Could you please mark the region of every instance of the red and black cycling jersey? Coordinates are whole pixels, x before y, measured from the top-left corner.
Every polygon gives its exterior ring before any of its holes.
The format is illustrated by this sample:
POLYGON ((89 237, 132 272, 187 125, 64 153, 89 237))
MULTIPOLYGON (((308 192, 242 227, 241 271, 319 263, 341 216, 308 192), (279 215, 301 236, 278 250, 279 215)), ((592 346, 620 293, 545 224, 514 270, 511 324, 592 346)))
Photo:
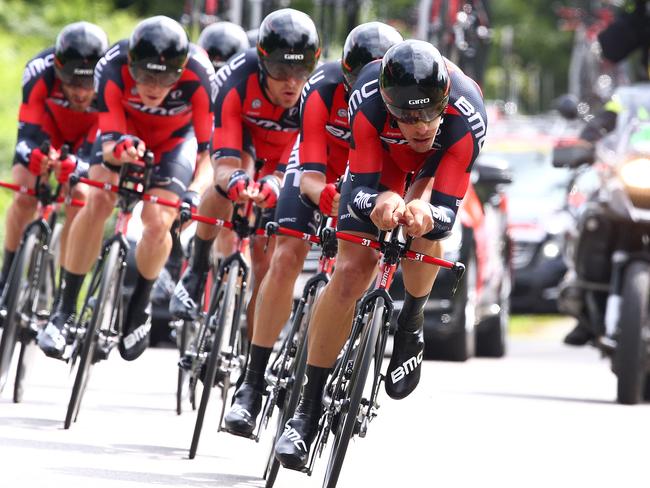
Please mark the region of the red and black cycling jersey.
POLYGON ((316 171, 326 174, 327 182, 333 182, 344 173, 347 165, 350 138, 351 134, 348 118, 348 98, 344 83, 344 79, 340 61, 327 62, 317 69, 306 83, 301 96, 301 125, 299 143, 299 161, 304 171, 316 171))
POLYGON ((19 112, 19 123, 15 157, 15 162, 27 165, 31 150, 39 146, 47 138, 57 150, 64 144, 68 144, 74 153, 84 161, 90 157, 90 149, 96 136, 98 117, 98 113, 94 102, 85 112, 73 111, 63 92, 61 81, 55 76, 54 65, 54 48, 48 48, 30 60, 26 65, 22 80, 22 101, 19 112))
POLYGON ((191 44, 188 60, 181 77, 171 89, 161 105, 156 107, 149 107, 145 105, 137 91, 135 81, 129 72, 127 59, 128 41, 122 40, 110 47, 95 69, 95 87, 97 92, 99 115, 99 126, 102 142, 115 141, 121 136, 129 133, 128 127, 134 127, 139 137, 150 147, 154 148, 171 139, 184 137, 192 127, 198 143, 198 152, 207 151, 209 144, 213 121, 213 101, 216 94, 216 84, 214 76, 214 69, 205 52, 198 46, 191 44))
POLYGON ((284 171, 291 149, 299 130, 299 103, 287 110, 272 103, 267 96, 264 87, 264 81, 260 71, 256 48, 251 48, 235 56, 217 72, 218 93, 215 105, 215 127, 212 140, 213 159, 232 157, 241 158, 241 153, 245 148, 246 139, 250 137, 255 152, 254 156, 265 161, 262 174, 269 174, 276 170, 284 171))
POLYGON ((485 139, 487 128, 487 118, 481 92, 477 84, 452 63, 446 60, 451 82, 449 102, 431 150, 424 153, 419 153, 411 149, 394 119, 386 110, 379 91, 380 60, 373 62, 363 68, 350 96, 349 111, 352 132, 349 157, 350 175, 355 187, 363 187, 379 190, 381 186, 399 192, 403 191, 403 181, 385 182, 385 164, 395 165, 402 174, 415 173, 418 178, 434 177, 433 191, 431 201, 434 215, 438 210, 445 214, 440 221, 450 228, 468 186, 472 166, 478 155, 485 139))

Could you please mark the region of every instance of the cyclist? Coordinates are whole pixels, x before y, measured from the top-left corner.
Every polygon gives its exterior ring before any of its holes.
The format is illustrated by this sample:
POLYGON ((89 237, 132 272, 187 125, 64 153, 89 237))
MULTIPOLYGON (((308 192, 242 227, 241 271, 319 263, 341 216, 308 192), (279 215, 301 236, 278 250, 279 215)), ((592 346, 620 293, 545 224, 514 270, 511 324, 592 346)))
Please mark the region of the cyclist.
MULTIPOLYGON (((116 183, 121 164, 141 159, 146 148, 154 152, 155 164, 149 193, 168 199, 180 198, 190 204, 198 203, 198 194, 209 181, 211 172, 208 149, 213 113, 214 70, 204 51, 189 42, 186 32, 175 20, 157 15, 139 23, 128 40, 122 40, 111 47, 97 65, 95 78, 98 94, 100 138, 96 142, 89 172, 90 179, 116 183)), ((114 209, 116 195, 99 189, 90 189, 87 205, 80 212, 71 230, 68 252, 76 258, 66 266, 60 298, 49 323, 39 338, 39 345, 48 356, 61 357, 70 326, 74 321, 77 298, 84 278, 100 251, 104 224, 114 209)), ((170 228, 178 213, 173 209, 145 202, 142 213, 143 235, 136 248, 137 276, 133 294, 125 312, 125 329, 119 349, 123 359, 130 360, 137 358, 147 346, 150 332, 149 301, 151 288, 169 254, 171 246, 170 228)))
MULTIPOLYGON (((245 32, 239 25, 229 22, 223 21, 210 24, 201 32, 197 44, 205 50, 216 71, 226 64, 227 60, 237 53, 249 48, 249 42, 245 32)), ((170 256, 153 287, 151 295, 152 306, 160 310, 164 307, 164 314, 168 313, 170 300, 181 272, 183 256, 183 251, 179 243, 175 240, 170 256)))
POLYGON ((216 71, 222 67, 232 56, 250 47, 249 41, 246 33, 241 26, 227 21, 221 21, 209 25, 202 31, 197 42, 207 53, 216 71))
MULTIPOLYGON (((394 28, 379 22, 370 22, 356 27, 349 34, 344 45, 342 60, 324 63, 308 80, 301 97, 301 126, 298 149, 294 151, 287 169, 276 212, 275 220, 282 226, 306 233, 317 234, 322 216, 337 216, 339 196, 335 184, 337 179, 342 176, 347 165, 350 133, 348 121, 348 99, 349 91, 361 69, 369 62, 381 58, 391 46, 404 40, 394 28)), ((310 247, 308 243, 294 238, 279 236, 271 266, 261 285, 249 362, 244 382, 236 393, 233 407, 224 418, 228 431, 248 436, 254 430, 265 387, 264 372, 274 344, 280 331, 290 315, 294 285, 310 247)))
MULTIPOLYGON (((251 49, 237 55, 218 72, 219 91, 215 106, 215 128, 212 141, 214 168, 214 184, 202 195, 199 214, 228 220, 232 210, 232 201, 243 202, 251 198, 263 212, 262 221, 272 220, 282 175, 299 128, 299 99, 302 88, 320 57, 320 42, 314 22, 304 13, 291 9, 282 9, 271 13, 261 23, 256 51, 251 49), (263 160, 264 164, 259 174, 258 188, 254 188, 251 179, 255 160, 263 160)), ((198 223, 190 264, 177 286, 169 306, 172 316, 187 319, 195 318, 198 311, 196 304, 204 286, 209 268, 209 253, 218 232, 216 227, 198 223)), ((252 335, 254 306, 259 284, 267 269, 271 253, 264 253, 265 239, 252 239, 251 248, 253 282, 252 293, 247 312, 248 333, 252 335)))
MULTIPOLYGON (((372 62, 361 71, 353 88, 349 104, 351 135, 348 174, 343 184, 339 206, 338 229, 375 239, 379 230, 390 230, 403 222, 406 232, 414 238, 411 249, 439 257, 442 253, 441 239, 448 236, 467 188, 471 169, 485 138, 487 120, 480 90, 477 84, 439 54, 436 48, 424 41, 408 40, 391 47, 381 61, 372 62), (406 175, 415 174, 415 180, 403 199, 406 175)), ((298 469, 306 464, 310 445, 313 441, 321 411, 321 400, 326 379, 349 333, 356 301, 368 287, 376 269, 377 253, 372 249, 340 241, 335 272, 316 304, 309 331, 307 378, 297 409, 275 447, 276 458, 286 467, 298 469)), ((424 344, 422 332, 423 310, 438 269, 403 261, 405 300, 397 321, 393 353, 386 376, 386 391, 391 398, 405 398, 418 384, 424 344)))
MULTIPOLYGON (((96 137, 98 116, 95 104, 95 94, 93 86, 93 72, 95 64, 102 57, 108 46, 107 34, 99 27, 87 22, 77 22, 64 27, 57 37, 55 46, 45 50, 29 61, 25 68, 22 81, 23 95, 19 113, 19 127, 12 173, 13 180, 21 186, 34 187, 37 175, 44 173, 48 166, 53 165, 60 181, 65 182, 71 170, 77 165, 80 172, 87 168, 91 147, 96 137), (60 162, 57 152, 64 143, 71 147, 71 153, 65 162, 60 162), (43 154, 40 147, 44 140, 49 140, 52 148, 49 154, 43 154)), ((24 228, 33 217, 36 210, 37 201, 29 196, 17 193, 7 212, 4 261, 0 275, 0 292, 4 286, 24 228)), ((70 206, 65 210, 68 218, 64 224, 61 239, 61 265, 66 265, 65 244, 70 225, 79 209, 75 207, 70 206)), ((83 200, 85 192, 75 187, 72 197, 83 200)))

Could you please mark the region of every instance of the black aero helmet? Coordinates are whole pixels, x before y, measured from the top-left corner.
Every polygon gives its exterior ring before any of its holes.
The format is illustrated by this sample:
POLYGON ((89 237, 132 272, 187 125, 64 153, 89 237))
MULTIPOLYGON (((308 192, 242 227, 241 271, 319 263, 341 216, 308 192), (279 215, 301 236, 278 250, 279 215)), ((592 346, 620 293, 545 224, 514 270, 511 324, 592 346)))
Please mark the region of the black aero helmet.
POLYGON ((377 59, 381 59, 389 48, 398 43, 404 40, 397 30, 390 26, 381 22, 368 22, 355 27, 348 35, 345 42, 341 62, 343 74, 348 87, 352 86, 361 69, 370 62, 377 59))
POLYGON ((181 76, 188 58, 189 44, 188 36, 182 26, 174 20, 165 16, 155 16, 142 21, 135 28, 129 40, 129 70, 134 79, 139 83, 172 86, 181 76))
POLYGON ((428 42, 417 40, 407 40, 391 47, 383 57, 379 78, 380 92, 388 111, 397 119, 407 123, 414 123, 420 121, 432 121, 443 113, 449 100, 450 84, 450 78, 444 59, 438 50, 428 42))
POLYGON ((291 78, 306 80, 315 67, 320 55, 320 41, 316 27, 310 17, 305 13, 292 9, 287 8, 271 12, 261 23, 258 35, 257 49, 261 70, 273 79, 284 80, 291 78))
POLYGON ((94 69, 97 62, 104 54, 108 46, 108 39, 106 33, 97 25, 83 21, 70 24, 63 28, 57 37, 55 45, 55 53, 54 66, 57 77, 64 83, 90 88, 93 84, 94 69))
POLYGON ((229 22, 224 21, 214 23, 206 27, 202 32, 197 42, 207 53, 216 70, 224 65, 228 59, 238 52, 250 47, 249 41, 245 31, 239 25, 229 22))

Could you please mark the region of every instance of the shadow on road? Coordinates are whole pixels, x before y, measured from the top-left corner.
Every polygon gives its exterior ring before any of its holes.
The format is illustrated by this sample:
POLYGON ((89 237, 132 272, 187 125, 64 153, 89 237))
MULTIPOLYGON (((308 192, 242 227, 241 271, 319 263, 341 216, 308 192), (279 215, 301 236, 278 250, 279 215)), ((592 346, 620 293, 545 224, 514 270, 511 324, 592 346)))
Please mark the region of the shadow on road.
MULTIPOLYGON (((151 459, 177 460, 188 458, 188 449, 185 447, 178 447, 132 444, 116 444, 105 446, 75 443, 71 443, 24 439, 1 437, 0 442, 3 446, 10 446, 16 448, 21 448, 50 450, 68 452, 77 452, 85 454, 115 455, 132 454, 145 454, 151 459)), ((220 456, 202 454, 202 457, 207 457, 217 459, 224 459, 220 456)), ((62 424, 57 421, 56 424, 62 424)))
POLYGON ((256 488, 264 486, 264 481, 256 477, 219 473, 210 474, 204 473, 184 473, 176 475, 155 473, 115 470, 108 470, 79 467, 72 467, 52 470, 61 474, 77 477, 82 476, 95 479, 111 480, 113 482, 128 482, 145 483, 155 485, 182 486, 186 487, 211 488, 227 486, 234 488, 256 488))
POLYGON ((613 400, 593 399, 586 398, 566 397, 550 395, 531 394, 523 393, 497 392, 479 392, 469 392, 470 395, 488 396, 504 398, 515 398, 531 400, 537 400, 557 402, 570 402, 577 403, 598 404, 617 405, 613 400))

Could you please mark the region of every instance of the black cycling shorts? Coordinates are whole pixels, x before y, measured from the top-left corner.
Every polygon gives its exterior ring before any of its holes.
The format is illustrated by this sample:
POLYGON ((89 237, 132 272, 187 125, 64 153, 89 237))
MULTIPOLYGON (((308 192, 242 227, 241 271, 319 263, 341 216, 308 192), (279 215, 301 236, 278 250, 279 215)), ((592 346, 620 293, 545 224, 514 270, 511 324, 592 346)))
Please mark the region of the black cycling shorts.
POLYGON ((302 173, 300 165, 297 161, 292 161, 287 167, 283 184, 276 209, 276 220, 280 226, 289 228, 300 232, 317 235, 321 224, 322 215, 318 207, 308 200, 307 196, 302 196, 300 190, 300 178, 302 173))
MULTIPOLYGON (((198 147, 193 131, 186 131, 183 137, 173 137, 156 147, 148 147, 154 154, 155 165, 153 171, 150 189, 159 188, 168 190, 180 197, 185 193, 193 178, 196 162, 198 147)), ((113 172, 119 173, 119 166, 111 165, 103 162, 103 155, 101 147, 101 139, 99 136, 93 147, 90 165, 102 164, 113 172)))

